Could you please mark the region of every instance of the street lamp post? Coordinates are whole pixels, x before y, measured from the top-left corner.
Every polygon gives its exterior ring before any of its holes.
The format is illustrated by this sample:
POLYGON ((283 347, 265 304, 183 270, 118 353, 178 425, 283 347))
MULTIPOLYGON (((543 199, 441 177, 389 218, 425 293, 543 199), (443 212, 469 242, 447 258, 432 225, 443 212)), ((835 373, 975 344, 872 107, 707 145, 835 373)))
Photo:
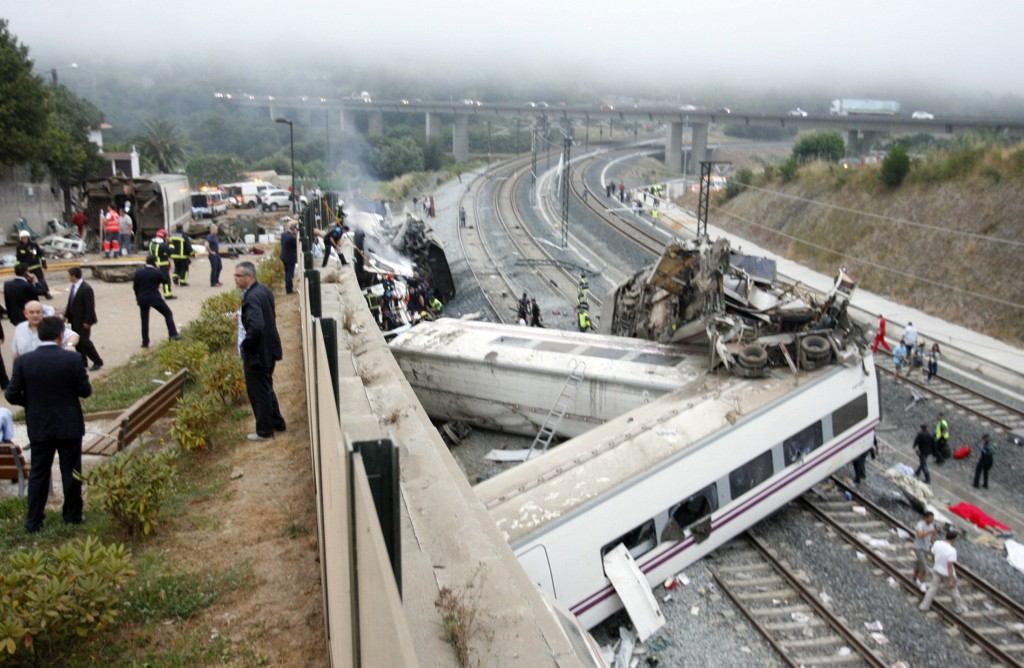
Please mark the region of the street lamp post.
POLYGON ((293 214, 297 212, 297 207, 298 197, 295 180, 294 140, 293 127, 293 122, 283 117, 277 117, 274 122, 287 124, 289 126, 290 144, 291 174, 291 209, 293 214))

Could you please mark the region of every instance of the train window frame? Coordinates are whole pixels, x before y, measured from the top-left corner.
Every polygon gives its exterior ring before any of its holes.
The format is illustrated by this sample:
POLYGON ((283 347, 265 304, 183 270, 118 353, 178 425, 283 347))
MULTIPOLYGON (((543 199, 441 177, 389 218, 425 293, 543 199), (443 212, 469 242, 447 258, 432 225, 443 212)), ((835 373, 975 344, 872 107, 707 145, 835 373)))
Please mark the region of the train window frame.
POLYGON ((684 537, 687 530, 697 543, 703 542, 710 536, 711 528, 710 518, 720 507, 718 492, 718 485, 716 481, 692 494, 670 508, 668 514, 671 521, 675 522, 684 537), (707 503, 707 511, 693 517, 683 517, 684 522, 676 515, 690 502, 699 498, 704 499, 707 503))
POLYGON ((867 393, 865 393, 852 400, 838 409, 832 412, 831 416, 833 436, 833 438, 850 430, 859 423, 869 417, 869 406, 867 393))
POLYGON ((729 474, 730 496, 731 500, 736 500, 773 476, 775 472, 773 451, 769 449, 757 456, 749 460, 744 464, 732 470, 729 474))
POLYGON ((798 462, 824 444, 824 432, 822 421, 818 420, 785 439, 782 446, 785 467, 798 462))
POLYGON ((658 544, 657 532, 654 518, 651 518, 617 537, 601 547, 600 554, 603 561, 605 555, 621 543, 625 545, 631 556, 635 559, 654 549, 658 544), (650 541, 648 546, 640 550, 647 541, 650 541))

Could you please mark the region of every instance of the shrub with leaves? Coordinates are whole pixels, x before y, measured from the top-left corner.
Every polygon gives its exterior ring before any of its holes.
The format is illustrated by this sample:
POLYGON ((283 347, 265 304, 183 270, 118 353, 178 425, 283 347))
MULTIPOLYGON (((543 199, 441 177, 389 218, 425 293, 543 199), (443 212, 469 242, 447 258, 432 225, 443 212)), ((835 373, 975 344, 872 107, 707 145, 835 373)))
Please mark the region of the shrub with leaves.
POLYGON ((214 419, 218 416, 216 403, 213 395, 202 393, 194 393, 178 400, 176 410, 176 419, 171 431, 171 435, 182 448, 189 451, 199 450, 204 452, 209 446, 209 432, 214 419))
POLYGON ((90 489, 90 500, 109 512, 118 526, 127 536, 148 535, 154 530, 163 504, 171 491, 176 472, 174 464, 178 452, 171 450, 164 450, 157 453, 132 450, 114 456, 107 462, 79 476, 90 489))
POLYGON ((225 350, 221 350, 210 355, 205 366, 201 370, 199 376, 199 388, 204 394, 211 395, 220 401, 224 405, 231 405, 246 395, 246 387, 241 359, 233 348, 225 350))
MULTIPOLYGON (((200 313, 188 326, 184 332, 184 340, 201 344, 210 352, 234 346, 237 339, 237 324, 234 318, 234 311, 217 312, 211 309, 203 309, 200 313)), ((195 365, 189 369, 198 369, 195 365)))
POLYGON ((134 574, 130 567, 131 553, 121 544, 105 546, 92 536, 55 547, 48 551, 18 551, 8 556, 0 565, 0 656, 19 654, 44 659, 48 651, 110 626, 115 620, 120 599, 119 590, 134 574))
POLYGON ((205 365, 209 350, 204 342, 191 339, 184 339, 175 341, 168 341, 160 346, 156 352, 157 359, 165 368, 174 373, 184 368, 192 370, 200 369, 205 365))
POLYGON ((257 280, 272 289, 277 287, 283 285, 284 267, 279 258, 275 256, 271 256, 256 264, 257 276, 257 280))
POLYGON ((900 144, 895 144, 887 153, 885 157, 882 161, 880 176, 881 181, 886 185, 893 188, 900 186, 910 171, 911 164, 906 148, 900 144))

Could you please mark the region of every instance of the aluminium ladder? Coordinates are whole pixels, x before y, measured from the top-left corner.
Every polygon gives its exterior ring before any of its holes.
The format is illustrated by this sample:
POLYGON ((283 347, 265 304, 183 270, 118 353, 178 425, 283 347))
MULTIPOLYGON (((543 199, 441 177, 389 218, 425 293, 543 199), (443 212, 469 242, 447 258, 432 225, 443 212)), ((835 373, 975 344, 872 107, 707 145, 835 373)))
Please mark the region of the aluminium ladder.
POLYGON ((534 440, 527 455, 527 460, 534 456, 538 445, 542 445, 540 452, 535 454, 541 454, 548 449, 558 427, 568 410, 575 401, 577 388, 584 377, 586 363, 573 358, 570 365, 569 373, 559 394, 534 440))

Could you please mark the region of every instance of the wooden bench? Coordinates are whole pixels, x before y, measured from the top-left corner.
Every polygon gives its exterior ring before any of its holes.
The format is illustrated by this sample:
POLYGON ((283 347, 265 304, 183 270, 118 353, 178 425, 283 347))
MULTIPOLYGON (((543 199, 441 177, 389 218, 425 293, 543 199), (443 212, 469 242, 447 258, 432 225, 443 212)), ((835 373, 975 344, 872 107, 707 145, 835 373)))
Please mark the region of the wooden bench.
POLYGON ((0 443, 0 480, 17 482, 19 487, 19 497, 25 495, 29 469, 20 446, 13 443, 0 443))
POLYGON ((127 409, 117 414, 111 426, 104 432, 96 434, 87 434, 87 438, 83 442, 83 454, 110 456, 121 451, 170 410, 175 404, 178 398, 182 396, 188 373, 187 369, 182 369, 160 385, 158 389, 138 400, 127 409))

